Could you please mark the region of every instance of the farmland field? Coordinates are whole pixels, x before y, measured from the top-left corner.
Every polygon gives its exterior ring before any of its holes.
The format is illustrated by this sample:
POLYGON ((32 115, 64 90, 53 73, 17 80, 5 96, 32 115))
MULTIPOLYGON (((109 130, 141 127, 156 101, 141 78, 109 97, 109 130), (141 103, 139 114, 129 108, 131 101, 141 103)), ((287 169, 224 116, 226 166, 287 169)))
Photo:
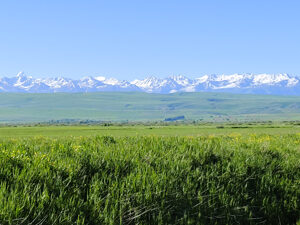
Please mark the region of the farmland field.
POLYGON ((0 224, 181 224, 296 224, 300 218, 300 127, 296 125, 275 124, 271 125, 252 125, 248 127, 225 124, 224 126, 215 125, 147 126, 64 126, 0 127, 0 224))

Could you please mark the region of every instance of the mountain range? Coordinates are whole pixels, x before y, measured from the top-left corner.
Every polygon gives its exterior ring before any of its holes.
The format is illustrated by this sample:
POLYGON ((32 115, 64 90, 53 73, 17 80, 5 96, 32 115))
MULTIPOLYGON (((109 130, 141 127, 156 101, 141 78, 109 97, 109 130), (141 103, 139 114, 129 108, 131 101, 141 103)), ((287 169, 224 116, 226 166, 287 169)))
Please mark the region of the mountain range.
POLYGON ((78 80, 63 77, 49 78, 34 78, 30 76, 26 76, 22 71, 14 77, 4 77, 0 78, 0 92, 50 93, 59 92, 136 92, 159 93, 165 94, 179 92, 223 92, 251 94, 295 95, 300 95, 300 78, 286 74, 243 74, 221 75, 205 75, 195 79, 191 79, 181 75, 177 76, 171 76, 163 79, 152 76, 141 80, 128 81, 124 80, 121 81, 113 78, 106 78, 101 76, 91 77, 84 77, 78 80))

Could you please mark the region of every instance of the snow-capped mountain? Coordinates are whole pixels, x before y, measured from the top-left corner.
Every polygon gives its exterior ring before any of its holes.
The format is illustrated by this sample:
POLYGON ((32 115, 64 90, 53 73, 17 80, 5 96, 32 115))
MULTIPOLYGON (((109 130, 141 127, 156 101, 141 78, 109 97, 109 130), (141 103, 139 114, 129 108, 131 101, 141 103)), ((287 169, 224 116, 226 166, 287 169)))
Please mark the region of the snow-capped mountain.
POLYGON ((159 79, 154 77, 150 77, 143 80, 135 80, 130 83, 134 84, 144 91, 152 93, 163 93, 186 92, 225 92, 242 93, 265 94, 300 95, 300 78, 285 74, 234 74, 230 75, 205 75, 195 79, 190 79, 183 76, 174 76, 163 79, 159 79))
POLYGON ((172 76, 162 79, 151 76, 142 80, 134 80, 130 82, 125 80, 121 81, 114 78, 108 78, 100 76, 92 77, 84 77, 78 80, 74 80, 69 78, 60 77, 52 78, 34 78, 30 76, 26 76, 22 71, 17 76, 9 78, 7 77, 0 78, 0 92, 17 92, 40 93, 65 92, 99 92, 103 91, 134 92, 163 93, 188 92, 221 92, 242 93, 265 94, 294 95, 300 95, 300 78, 286 74, 243 74, 221 75, 205 75, 194 79, 190 79, 184 76, 172 76))

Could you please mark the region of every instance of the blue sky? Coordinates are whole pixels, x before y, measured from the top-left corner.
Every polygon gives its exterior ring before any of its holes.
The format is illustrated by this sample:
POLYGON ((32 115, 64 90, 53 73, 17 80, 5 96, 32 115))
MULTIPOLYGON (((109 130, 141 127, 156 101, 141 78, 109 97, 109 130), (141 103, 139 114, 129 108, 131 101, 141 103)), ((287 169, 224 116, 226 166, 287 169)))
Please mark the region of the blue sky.
POLYGON ((150 75, 161 77, 181 74, 192 78, 207 74, 222 73, 226 74, 237 73, 281 73, 285 72, 295 75, 300 75, 300 65, 299 61, 300 49, 300 1, 282 0, 239 0, 183 1, 169 0, 159 1, 154 0, 148 1, 99 1, 83 0, 45 1, 35 0, 18 1, 13 0, 0 2, 0 76, 12 76, 22 70, 27 74, 36 77, 45 77, 62 76, 74 78, 100 75, 125 79, 143 78, 150 75))

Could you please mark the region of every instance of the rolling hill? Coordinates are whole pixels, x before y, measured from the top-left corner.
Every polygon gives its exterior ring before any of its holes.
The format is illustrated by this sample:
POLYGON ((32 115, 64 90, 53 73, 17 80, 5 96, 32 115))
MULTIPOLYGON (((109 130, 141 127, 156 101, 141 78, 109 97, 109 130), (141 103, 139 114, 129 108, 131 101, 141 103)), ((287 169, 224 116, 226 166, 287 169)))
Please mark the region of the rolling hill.
POLYGON ((273 120, 300 120, 300 97, 290 96, 255 95, 241 94, 217 93, 185 93, 163 94, 153 94, 138 92, 98 92, 94 93, 0 93, 0 123, 19 123, 42 122, 53 120, 77 120, 116 121, 163 121, 168 118, 178 118, 188 120, 219 121, 250 121, 273 120))

